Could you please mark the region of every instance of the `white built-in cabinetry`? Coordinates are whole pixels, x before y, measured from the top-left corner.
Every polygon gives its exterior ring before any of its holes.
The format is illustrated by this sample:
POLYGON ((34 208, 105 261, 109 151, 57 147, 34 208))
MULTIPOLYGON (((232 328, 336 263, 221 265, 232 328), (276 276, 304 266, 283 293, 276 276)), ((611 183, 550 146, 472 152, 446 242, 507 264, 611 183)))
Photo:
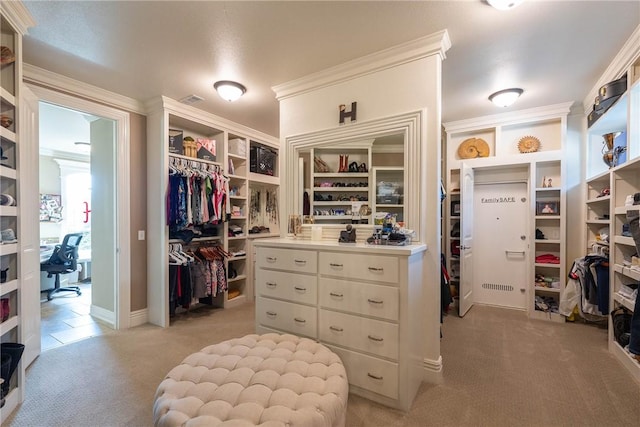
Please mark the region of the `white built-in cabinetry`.
MULTIPOLYGON (((484 176, 484 183, 498 184, 502 182, 524 182, 528 183, 529 220, 530 228, 524 238, 529 243, 525 255, 528 261, 528 282, 514 284, 512 292, 526 291, 527 297, 526 308, 531 318, 558 321, 565 319, 554 310, 544 310, 548 305, 540 304, 541 301, 553 301, 551 305, 557 308, 566 275, 566 217, 567 213, 565 189, 566 173, 565 142, 567 135, 567 117, 571 103, 566 103, 516 112, 446 123, 446 161, 445 184, 448 196, 444 208, 444 248, 448 269, 459 292, 461 285, 466 296, 478 283, 466 281, 462 273, 464 256, 460 256, 460 230, 465 229, 463 224, 465 207, 462 203, 465 189, 461 182, 461 169, 463 164, 474 170, 477 183, 480 176, 484 176), (486 142, 489 149, 488 156, 462 159, 458 153, 459 145, 470 138, 479 138, 486 142), (537 151, 521 153, 518 147, 519 141, 529 136, 537 139, 540 143, 537 151), (559 258, 559 262, 536 262, 536 256, 549 255, 559 258), (536 229, 544 235, 544 239, 536 237, 536 229), (544 283, 535 279, 543 276, 548 280, 544 283)), ((482 243, 474 241, 474 249, 483 248, 482 243)), ((498 291, 507 292, 506 288, 499 287, 498 291)))
MULTIPOLYGON (((0 318, 0 339, 2 343, 11 343, 24 344, 26 335, 24 313, 24 308, 27 304, 24 294, 25 261, 22 256, 23 250, 21 236, 28 236, 22 228, 28 221, 23 221, 21 217, 25 205, 24 200, 28 195, 21 186, 21 179, 25 177, 29 167, 24 160, 26 151, 20 145, 31 141, 23 141, 28 127, 22 104, 22 39, 28 27, 33 25, 23 6, 12 2, 3 2, 1 7, 0 26, 0 44, 3 49, 8 48, 10 53, 3 51, 3 60, 0 66, 0 111, 2 123, 0 127, 0 142, 2 149, 2 158, 0 162, 0 191, 3 201, 0 211, 0 228, 2 232, 2 243, 0 247, 0 268, 4 274, 0 286, 0 301, 2 305, 2 318, 0 318)), ((25 386, 24 363, 19 362, 10 380, 8 395, 4 397, 0 411, 0 424, 4 423, 14 410, 25 399, 25 386)))
POLYGON ((251 165, 251 154, 253 146, 266 149, 278 156, 278 139, 162 96, 148 104, 147 131, 148 136, 147 163, 148 209, 147 213, 148 231, 148 287, 147 292, 149 321, 160 326, 169 326, 170 311, 169 306, 168 250, 170 244, 182 244, 186 250, 187 246, 180 238, 170 238, 165 207, 168 182, 169 165, 173 163, 220 170, 228 179, 229 198, 228 203, 230 214, 228 220, 219 224, 214 235, 195 238, 189 242, 192 248, 202 245, 218 245, 232 255, 225 262, 228 290, 212 299, 213 304, 220 307, 227 307, 253 301, 252 254, 251 239, 279 235, 278 213, 279 181, 276 158, 272 175, 253 172, 251 165), (177 133, 197 139, 202 138, 214 141, 214 155, 201 158, 170 152, 170 136, 177 133))
MULTIPOLYGON (((637 30, 612 63, 618 67, 610 66, 584 102, 586 114, 591 111, 595 94, 600 93, 600 88, 608 82, 619 79, 626 74, 627 85, 626 90, 607 111, 586 129, 585 193, 586 197, 586 236, 585 243, 588 254, 594 249, 593 243, 597 242, 606 247, 606 242, 601 243, 600 230, 606 231, 608 235, 609 263, 609 307, 611 311, 622 307, 630 313, 634 313, 635 301, 621 291, 624 285, 631 290, 637 288, 640 278, 640 270, 631 266, 633 256, 637 256, 637 248, 634 240, 626 230, 628 224, 626 211, 640 209, 640 205, 630 205, 626 203, 627 197, 640 192, 640 43, 640 31, 637 30), (624 147, 625 151, 617 165, 611 168, 603 161, 604 134, 613 133, 617 135, 613 145, 624 147), (610 195, 600 195, 605 188, 609 188, 610 195)), ((613 322, 609 321, 609 350, 629 371, 633 378, 640 383, 640 364, 616 341, 613 329, 613 322)))
POLYGON ((423 262, 426 245, 417 245, 398 247, 374 247, 361 244, 346 245, 330 242, 317 242, 289 239, 267 239, 256 242, 256 329, 258 333, 271 332, 290 333, 317 339, 338 354, 345 365, 350 385, 350 391, 386 405, 405 410, 409 409, 423 377, 423 368, 421 358, 423 329, 421 301, 422 289, 417 285, 424 273, 423 262))

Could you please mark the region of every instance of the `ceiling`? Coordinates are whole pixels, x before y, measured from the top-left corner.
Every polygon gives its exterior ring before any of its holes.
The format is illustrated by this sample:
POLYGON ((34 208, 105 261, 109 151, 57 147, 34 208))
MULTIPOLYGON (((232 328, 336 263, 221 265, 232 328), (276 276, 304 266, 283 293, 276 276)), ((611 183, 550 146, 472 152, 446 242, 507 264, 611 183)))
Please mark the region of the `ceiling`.
POLYGON ((640 1, 550 1, 528 0, 514 9, 499 12, 482 0, 448 1, 394 1, 356 2, 328 1, 247 2, 243 1, 23 1, 37 23, 24 39, 24 58, 27 63, 143 102, 161 95, 179 99, 194 94, 205 98, 194 106, 272 135, 279 135, 279 108, 272 87, 380 50, 442 30, 448 30, 452 45, 443 64, 443 122, 452 121, 570 101, 581 103, 624 43, 640 23, 640 1), (230 103, 219 98, 211 87, 216 80, 240 81, 249 90, 240 100, 230 103), (492 92, 513 86, 524 88, 524 95, 512 106, 502 110, 494 106, 486 99, 492 92))

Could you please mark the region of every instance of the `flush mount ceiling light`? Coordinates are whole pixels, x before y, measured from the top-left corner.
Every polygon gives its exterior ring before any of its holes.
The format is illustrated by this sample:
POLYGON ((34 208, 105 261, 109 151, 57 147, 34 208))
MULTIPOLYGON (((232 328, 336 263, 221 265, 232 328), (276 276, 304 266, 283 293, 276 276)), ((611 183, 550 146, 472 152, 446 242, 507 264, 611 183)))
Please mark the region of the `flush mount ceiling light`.
POLYGON ((246 88, 241 84, 236 82, 230 81, 219 81, 214 84, 214 87, 220 96, 224 99, 230 102, 234 101, 238 99, 246 92, 246 88))
POLYGON ((519 96, 523 93, 523 89, 517 88, 511 88, 507 89, 501 90, 490 95, 488 99, 492 102, 497 106, 502 107, 507 107, 513 104, 519 96))
POLYGON ((505 10, 512 9, 516 7, 521 4, 524 0, 486 0, 488 4, 495 8, 499 10, 505 10))

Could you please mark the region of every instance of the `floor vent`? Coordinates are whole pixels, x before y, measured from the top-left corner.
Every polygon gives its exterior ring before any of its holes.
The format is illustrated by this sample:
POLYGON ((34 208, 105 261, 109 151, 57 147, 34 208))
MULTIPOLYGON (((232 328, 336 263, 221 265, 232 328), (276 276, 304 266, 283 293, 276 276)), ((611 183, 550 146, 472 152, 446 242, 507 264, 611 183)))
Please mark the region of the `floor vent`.
POLYGON ((482 288, 490 290, 503 291, 508 292, 512 292, 514 291, 514 287, 512 285, 508 285, 489 283, 482 283, 482 288))

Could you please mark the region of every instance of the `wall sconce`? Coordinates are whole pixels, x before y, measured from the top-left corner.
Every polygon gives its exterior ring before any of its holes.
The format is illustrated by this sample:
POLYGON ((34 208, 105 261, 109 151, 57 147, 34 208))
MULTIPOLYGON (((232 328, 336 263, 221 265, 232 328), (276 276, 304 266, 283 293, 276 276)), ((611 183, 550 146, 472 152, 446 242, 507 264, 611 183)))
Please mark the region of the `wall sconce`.
POLYGON ((502 107, 507 107, 513 104, 519 96, 523 93, 523 89, 517 88, 511 88, 509 89, 501 90, 490 95, 490 96, 487 98, 497 106, 502 107))
POLYGON ((220 96, 224 99, 230 102, 234 101, 240 98, 246 91, 245 87, 239 83, 231 81, 219 81, 214 84, 214 87, 220 96))
POLYGON ((493 7, 499 10, 505 10, 512 9, 516 7, 521 4, 524 0, 487 0, 487 3, 493 7))

